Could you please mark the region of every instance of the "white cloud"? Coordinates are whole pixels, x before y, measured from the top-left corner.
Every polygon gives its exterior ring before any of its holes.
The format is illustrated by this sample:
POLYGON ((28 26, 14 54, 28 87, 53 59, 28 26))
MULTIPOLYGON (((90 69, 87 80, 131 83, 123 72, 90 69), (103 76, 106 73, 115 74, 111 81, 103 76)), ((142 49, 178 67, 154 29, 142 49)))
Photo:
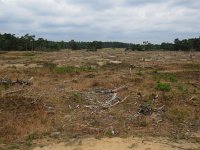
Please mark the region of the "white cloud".
POLYGON ((185 0, 116 0, 109 0, 105 1, 99 0, 47 0, 44 1, 38 0, 0 0, 0 32, 8 32, 15 33, 19 35, 27 33, 35 34, 38 36, 42 36, 49 39, 56 40, 68 40, 72 39, 81 40, 113 40, 142 42, 144 40, 148 40, 154 42, 169 41, 177 37, 183 38, 187 38, 191 36, 199 36, 200 30, 200 0, 191 0, 189 3, 185 0))

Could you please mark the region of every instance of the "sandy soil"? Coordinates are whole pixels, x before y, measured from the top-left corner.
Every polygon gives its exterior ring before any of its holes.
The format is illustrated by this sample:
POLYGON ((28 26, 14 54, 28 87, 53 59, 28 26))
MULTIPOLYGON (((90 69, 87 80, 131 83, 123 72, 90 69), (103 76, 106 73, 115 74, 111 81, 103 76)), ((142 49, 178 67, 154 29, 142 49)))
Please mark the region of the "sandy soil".
POLYGON ((185 141, 183 141, 173 142, 163 138, 150 138, 146 139, 140 138, 129 138, 125 139, 119 138, 114 138, 108 139, 110 138, 105 138, 100 140, 91 138, 87 139, 81 140, 71 143, 67 143, 53 144, 49 146, 41 148, 38 147, 33 150, 103 150, 132 150, 180 150, 184 149, 191 150, 196 150, 200 149, 200 144, 194 143, 189 143, 185 141))

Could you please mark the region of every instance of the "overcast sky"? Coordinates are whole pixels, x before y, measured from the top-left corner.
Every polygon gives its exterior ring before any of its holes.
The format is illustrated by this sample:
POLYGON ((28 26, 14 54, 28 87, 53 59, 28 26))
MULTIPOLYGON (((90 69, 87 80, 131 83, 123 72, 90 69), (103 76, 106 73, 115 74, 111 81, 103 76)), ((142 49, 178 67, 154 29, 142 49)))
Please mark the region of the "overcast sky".
POLYGON ((40 37, 46 38, 50 40, 62 40, 67 41, 72 39, 84 41, 100 40, 105 41, 117 41, 138 43, 147 40, 153 43, 159 43, 164 41, 171 42, 178 36, 180 39, 200 36, 200 0, 0 0, 0 33, 12 33, 20 36, 26 33, 34 34, 37 38, 40 37))

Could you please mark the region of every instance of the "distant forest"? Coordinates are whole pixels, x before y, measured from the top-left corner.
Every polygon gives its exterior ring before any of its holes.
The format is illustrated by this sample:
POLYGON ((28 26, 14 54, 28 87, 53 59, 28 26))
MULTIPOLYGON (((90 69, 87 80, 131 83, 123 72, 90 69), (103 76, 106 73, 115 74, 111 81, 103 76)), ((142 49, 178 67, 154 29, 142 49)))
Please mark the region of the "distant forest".
POLYGON ((0 50, 3 51, 10 51, 14 50, 19 51, 38 51, 36 50, 50 51, 64 49, 70 49, 75 50, 86 49, 90 51, 96 51, 97 49, 108 48, 123 48, 127 50, 135 50, 142 51, 153 50, 180 51, 178 50, 187 51, 200 51, 200 36, 199 38, 195 38, 180 40, 178 38, 174 40, 174 43, 173 43, 151 44, 150 42, 146 41, 145 41, 141 44, 126 43, 120 42, 106 42, 98 41, 88 42, 76 41, 72 40, 68 42, 61 41, 59 42, 51 41, 41 38, 35 39, 35 35, 31 35, 27 34, 23 36, 19 37, 14 34, 5 33, 3 34, 0 33, 0 50))

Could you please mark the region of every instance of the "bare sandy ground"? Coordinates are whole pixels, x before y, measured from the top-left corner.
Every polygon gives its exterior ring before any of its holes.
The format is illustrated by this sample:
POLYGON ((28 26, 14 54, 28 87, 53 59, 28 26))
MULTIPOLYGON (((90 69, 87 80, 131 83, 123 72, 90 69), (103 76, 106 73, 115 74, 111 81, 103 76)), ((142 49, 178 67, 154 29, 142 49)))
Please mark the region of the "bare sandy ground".
POLYGON ((80 140, 79 140, 75 142, 69 143, 52 144, 52 145, 45 147, 38 147, 33 150, 132 150, 181 150, 200 150, 200 144, 198 143, 191 143, 184 141, 173 142, 163 138, 150 138, 146 139, 140 138, 129 138, 125 139, 119 138, 105 138, 100 140, 91 138, 80 140))

